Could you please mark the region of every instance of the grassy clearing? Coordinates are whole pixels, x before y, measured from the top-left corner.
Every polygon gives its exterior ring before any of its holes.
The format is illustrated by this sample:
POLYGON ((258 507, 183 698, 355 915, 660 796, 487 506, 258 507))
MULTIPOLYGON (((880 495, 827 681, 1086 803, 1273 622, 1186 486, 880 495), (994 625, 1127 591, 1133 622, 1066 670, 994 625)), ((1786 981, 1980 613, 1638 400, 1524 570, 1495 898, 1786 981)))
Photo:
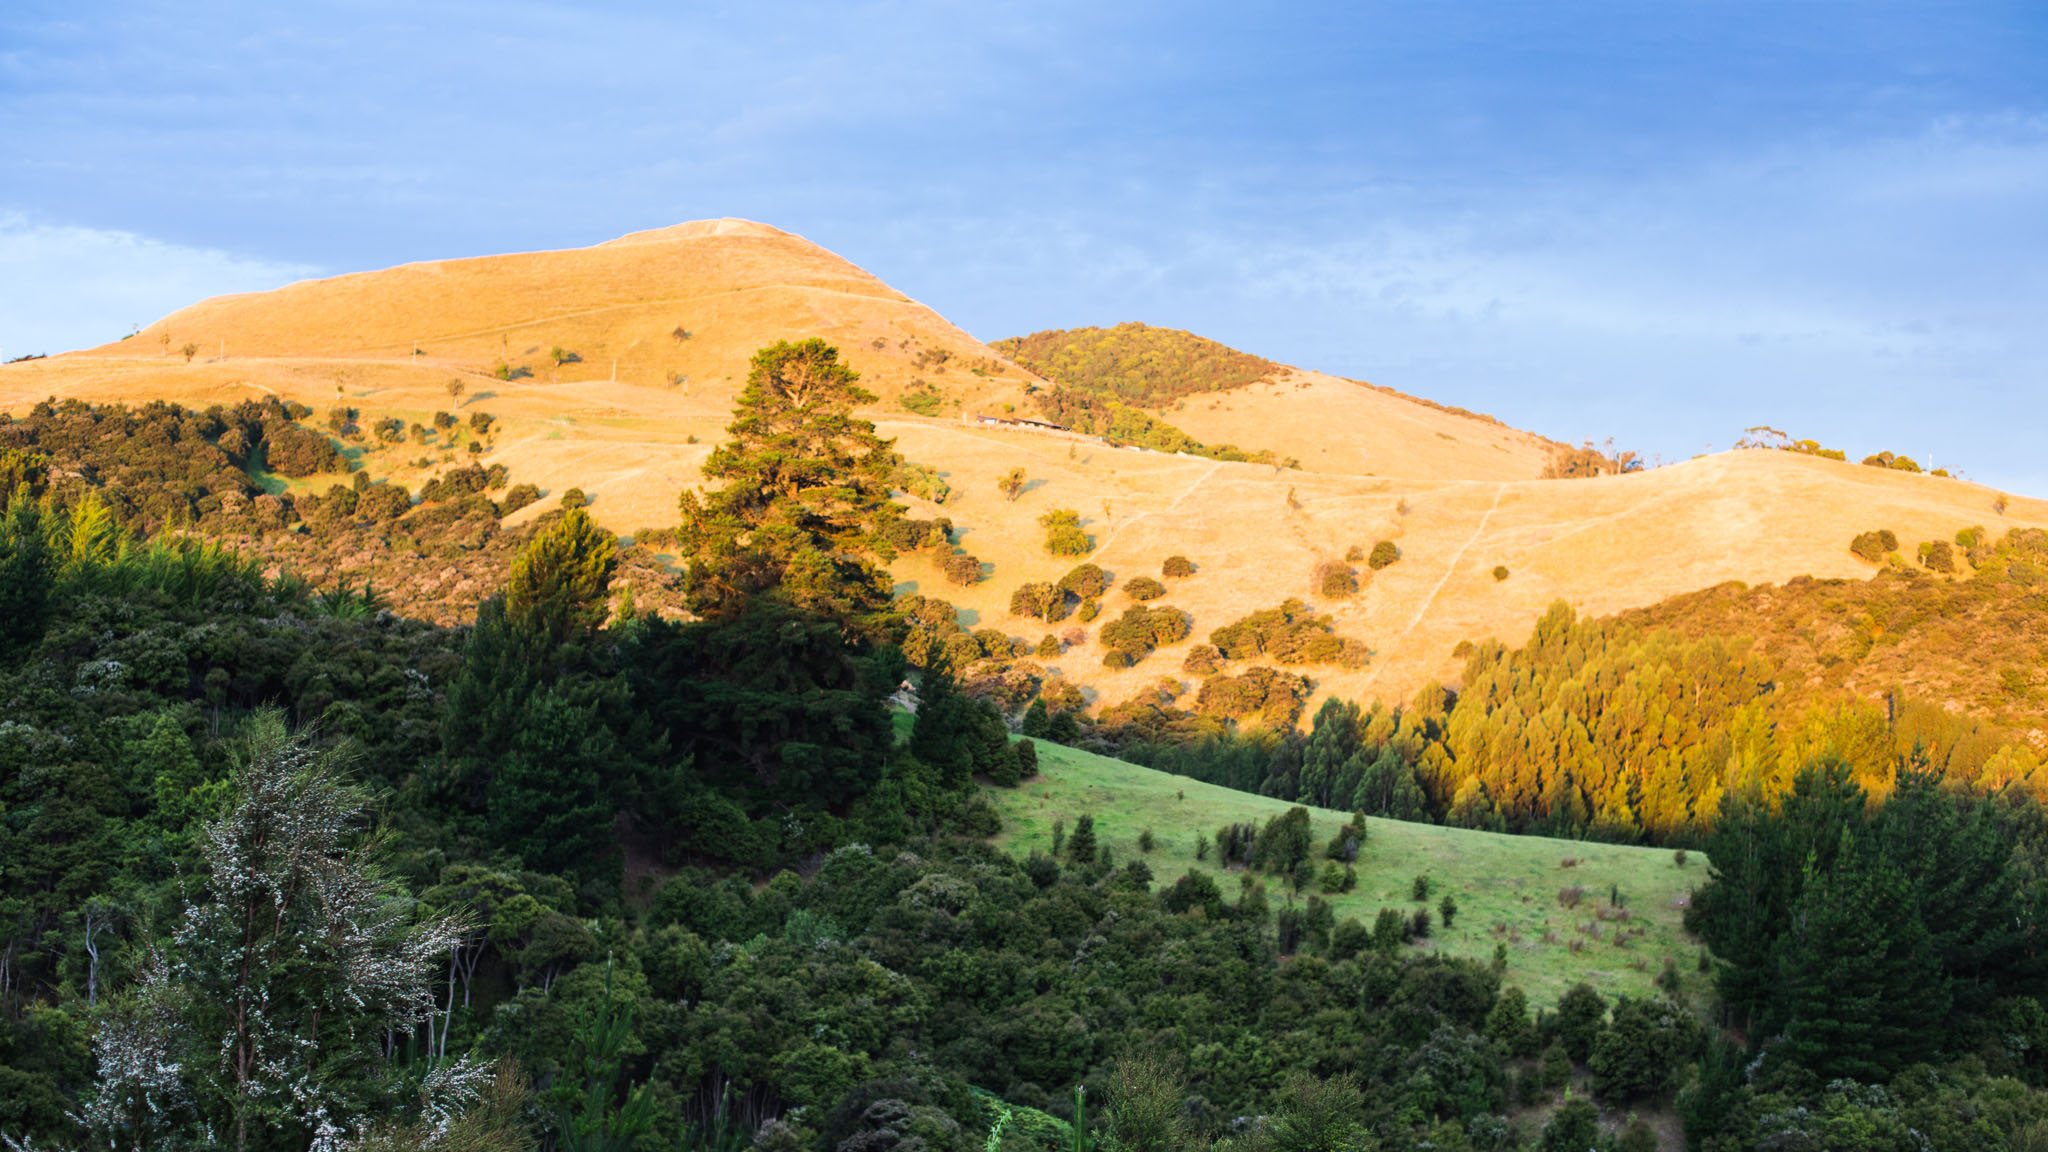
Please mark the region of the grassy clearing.
MULTIPOLYGON (((1330 897, 1337 918, 1356 917, 1369 926, 1383 906, 1412 913, 1411 888, 1416 875, 1429 875, 1433 933, 1424 945, 1450 955, 1490 961, 1497 944, 1507 944, 1508 982, 1521 986, 1535 1006, 1552 1006, 1567 987, 1583 979, 1607 996, 1650 994, 1667 957, 1677 963, 1688 994, 1704 990, 1705 978, 1695 968, 1701 946, 1681 928, 1683 899, 1706 878, 1706 859, 1696 852, 1679 868, 1671 851, 1488 833, 1373 818, 1358 864, 1357 889, 1330 897), (1610 889, 1620 890, 1629 920, 1597 922, 1596 907, 1608 906, 1610 889), (1443 929, 1435 909, 1445 892, 1454 895, 1459 909, 1452 929, 1443 929), (1583 885, 1584 899, 1574 911, 1560 904, 1561 889, 1583 885), (1645 930, 1619 947, 1615 942, 1618 928, 1645 930), (1597 941, 1584 931, 1596 922, 1601 934, 1597 941)), ((1153 870, 1156 884, 1169 883, 1191 867, 1220 873, 1213 860, 1197 862, 1194 843, 1228 821, 1264 821, 1292 807, 1285 802, 1200 783, 1094 754, 1039 742, 1041 774, 1018 789, 989 791, 1006 824, 998 843, 1017 854, 1051 850, 1054 821, 1063 819, 1069 832, 1079 814, 1093 813, 1098 839, 1120 864, 1142 856, 1153 870), (1138 837, 1149 828, 1156 839, 1152 853, 1140 853, 1138 837)), ((1349 814, 1311 809, 1318 851, 1349 814)), ((1289 899, 1285 881, 1275 876, 1266 881, 1275 908, 1289 899)), ((1238 892, 1238 877, 1218 876, 1227 897, 1238 892)))

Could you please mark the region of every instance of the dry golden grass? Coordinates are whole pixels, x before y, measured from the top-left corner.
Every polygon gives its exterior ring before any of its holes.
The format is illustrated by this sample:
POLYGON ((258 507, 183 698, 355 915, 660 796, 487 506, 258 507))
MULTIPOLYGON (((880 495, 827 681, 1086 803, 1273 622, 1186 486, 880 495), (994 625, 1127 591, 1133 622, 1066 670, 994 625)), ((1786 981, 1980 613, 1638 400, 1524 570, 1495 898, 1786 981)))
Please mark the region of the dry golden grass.
MULTIPOLYGON (((1995 493, 1977 485, 1772 452, 1733 452, 1626 477, 1538 481, 1549 443, 1542 438, 1315 372, 1189 401, 1163 415, 1198 439, 1298 456, 1303 470, 1231 464, 983 427, 959 418, 1023 403, 1024 370, 969 371, 996 354, 934 313, 826 250, 762 224, 713 220, 642 234, 586 249, 419 264, 202 302, 113 345, 0 368, 0 411, 20 411, 46 396, 209 405, 270 391, 324 411, 337 402, 415 422, 452 407, 447 382, 464 383, 463 410, 491 411, 502 428, 487 457, 549 493, 583 487, 599 520, 622 533, 674 523, 676 496, 721 436, 753 351, 776 339, 823 335, 882 397, 872 415, 908 458, 940 469, 954 490, 946 506, 966 550, 995 565, 991 580, 968 590, 947 585, 932 559, 912 556, 896 566, 902 586, 955 600, 981 625, 1037 639, 1048 627, 1007 615, 1010 592, 1023 581, 1055 579, 1076 562, 1044 555, 1037 517, 1051 507, 1076 508, 1118 584, 1182 552, 1199 567, 1162 600, 1194 615, 1193 643, 1249 612, 1309 593, 1315 563, 1391 538, 1404 555, 1349 601, 1318 605, 1380 653, 1367 670, 1306 669, 1327 692, 1396 699, 1459 668, 1449 654, 1457 641, 1495 636, 1517 643, 1554 599, 1602 614, 1720 583, 1869 573, 1846 549, 1856 531, 1888 526, 1905 542, 1948 537, 1965 525, 2048 525, 2048 503, 2013 497, 2003 517, 1991 509, 1995 493), (921 377, 948 399, 938 419, 907 414, 895 397, 921 377), (997 476, 1024 467, 1032 485, 1013 503, 997 493, 997 476), (501 357, 534 373, 510 382, 490 378, 501 357), (954 356, 943 375, 916 358, 941 347, 954 356), (555 369, 546 353, 557 344, 583 358, 555 369), (176 351, 189 340, 202 350, 190 365, 176 351)), ((1160 651, 1130 670, 1109 671, 1092 641, 1049 663, 1112 702, 1178 670, 1187 644, 1160 651)), ((373 472, 415 485, 433 470, 404 465, 418 450, 399 446, 370 456, 373 472)), ((1125 607, 1122 592, 1109 593, 1105 619, 1125 607)))

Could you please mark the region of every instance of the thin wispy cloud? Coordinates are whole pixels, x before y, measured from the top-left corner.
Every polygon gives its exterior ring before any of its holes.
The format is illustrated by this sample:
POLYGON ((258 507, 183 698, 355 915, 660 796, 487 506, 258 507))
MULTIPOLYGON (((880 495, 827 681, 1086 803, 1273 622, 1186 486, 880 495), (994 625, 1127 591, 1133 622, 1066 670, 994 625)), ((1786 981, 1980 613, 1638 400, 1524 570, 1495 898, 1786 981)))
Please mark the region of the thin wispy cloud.
POLYGON ((248 258, 221 251, 168 244, 129 232, 33 222, 20 214, 0 214, 0 351, 7 358, 64 351, 113 341, 171 312, 209 296, 269 289, 320 274, 315 266, 248 258))

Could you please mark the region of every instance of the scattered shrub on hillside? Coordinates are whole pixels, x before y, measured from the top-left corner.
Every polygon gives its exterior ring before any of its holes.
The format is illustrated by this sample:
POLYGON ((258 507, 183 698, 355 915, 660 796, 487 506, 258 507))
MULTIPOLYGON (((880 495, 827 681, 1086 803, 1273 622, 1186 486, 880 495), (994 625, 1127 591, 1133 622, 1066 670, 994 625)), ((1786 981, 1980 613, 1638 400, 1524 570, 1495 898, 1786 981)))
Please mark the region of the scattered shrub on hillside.
POLYGON ((1080 600, 1096 599, 1111 586, 1111 576, 1098 566, 1091 563, 1077 566, 1062 577, 1057 586, 1080 600))
POLYGON ((468 423, 471 430, 476 436, 488 436, 496 418, 488 412, 476 411, 469 416, 468 423))
POLYGON ((1347 549, 1344 558, 1346 564, 1357 564, 1363 562, 1366 556, 1364 549, 1358 545, 1354 544, 1347 549))
POLYGON ((565 349, 558 345, 550 348, 549 357, 553 364, 558 368, 568 364, 582 362, 582 357, 577 352, 565 349))
POLYGON ((1896 534, 1887 528, 1862 532, 1852 539, 1849 549, 1853 554, 1869 563, 1880 563, 1888 553, 1897 551, 1899 544, 1896 534))
POLYGON ((1343 599, 1356 595, 1360 588, 1356 572, 1350 565, 1334 560, 1325 560, 1316 565, 1312 580, 1317 595, 1327 599, 1343 599))
POLYGON ((1920 544, 1918 549, 1919 559, 1922 565, 1933 571, 1946 574, 1953 574, 1956 570, 1953 548, 1947 541, 1937 540, 1920 544))
POLYGON ((1255 666, 1236 676, 1214 675, 1205 680, 1197 694, 1195 709, 1198 714, 1243 722, 1254 721, 1276 730, 1284 731, 1293 728, 1298 721, 1313 683, 1309 678, 1263 666, 1255 666))
POLYGON ((1885 451, 1868 456, 1861 461, 1862 465, 1884 468, 1912 473, 1920 473, 1923 469, 1910 458, 1885 451))
POLYGON ((1191 630, 1191 620, 1185 612, 1177 608, 1134 605, 1127 608, 1121 617, 1103 626, 1099 633, 1101 641, 1113 649, 1124 651, 1132 656, 1134 661, 1142 658, 1156 648, 1170 645, 1187 638, 1191 630))
POLYGON ((1497 565, 1492 571, 1492 577, 1497 582, 1505 581, 1510 576, 1509 569, 1504 565, 1497 565))
POLYGON ((1115 669, 1122 669, 1132 667, 1139 657, 1121 649, 1111 648, 1105 652, 1101 662, 1104 667, 1115 669))
POLYGON ((998 478, 997 485, 999 491, 1007 501, 1013 502, 1026 487, 1028 482, 1025 470, 1021 467, 1012 469, 998 478))
POLYGON ((1367 562, 1370 569, 1378 571, 1389 567, 1401 558, 1401 551, 1393 541, 1381 540, 1374 545, 1367 562))
POLYGON ((1079 513, 1071 509, 1053 509, 1039 517, 1039 522, 1046 530, 1045 548, 1050 554, 1058 556, 1083 556, 1092 548, 1092 538, 1082 529, 1079 513))
POLYGON ((896 470, 892 478, 893 486, 913 496, 943 505, 950 494, 950 486, 934 467, 905 461, 896 470))
POLYGON ((1048 633, 1043 636, 1036 646, 1035 654, 1042 659, 1055 658, 1061 654, 1061 644, 1055 635, 1048 633))
POLYGON ((970 586, 983 580, 983 564, 977 557, 964 553, 959 553, 943 559, 941 567, 948 581, 956 585, 970 586))
POLYGON ((435 429, 443 432, 454 429, 460 422, 459 418, 453 414, 445 411, 436 411, 433 415, 431 422, 435 429))
POLYGON ((1588 439, 1576 449, 1560 445, 1552 450, 1551 458, 1542 473, 1542 479, 1583 478, 1624 474, 1642 470, 1646 463, 1636 452, 1616 449, 1610 437, 1601 448, 1588 439))
POLYGON ((1123 586, 1124 593, 1132 600, 1144 602, 1159 598, 1165 595, 1167 591, 1163 583, 1150 577, 1138 576, 1127 580, 1123 586))
POLYGON ((374 421, 372 428, 373 433, 378 440, 388 444, 403 442, 405 435, 405 421, 396 417, 388 417, 374 421))
POLYGON ((1188 557, 1176 554, 1167 558, 1162 565, 1162 576, 1169 579, 1179 579, 1192 576, 1195 572, 1195 567, 1188 557))
POLYGON ((1069 614, 1070 600, 1068 594, 1056 585, 1044 582, 1030 582, 1019 586, 1013 593, 1010 603, 1010 614, 1053 622, 1063 619, 1069 614))
POLYGON ((1315 614, 1303 601, 1290 598, 1277 608, 1259 611, 1214 631, 1209 638, 1227 660, 1247 660, 1265 657, 1282 664, 1334 664, 1353 668, 1365 666, 1373 652, 1361 642, 1334 633, 1334 618, 1315 614))
POLYGON ((944 397, 938 390, 922 379, 913 379, 910 386, 904 390, 900 397, 899 402, 903 408, 915 414, 928 417, 936 416, 943 409, 944 397))
POLYGON ((565 510, 586 507, 590 502, 583 490, 577 487, 573 487, 563 492, 558 505, 565 510))
POLYGON ((1248 866, 1255 870, 1282 875, 1290 874, 1302 863, 1313 857, 1313 840, 1310 814, 1307 808, 1297 805, 1282 814, 1268 819, 1255 837, 1245 858, 1248 866))
POLYGON ((1082 602, 1076 614, 1076 618, 1083 623, 1090 623, 1100 614, 1101 608, 1100 600, 1090 599, 1082 602))

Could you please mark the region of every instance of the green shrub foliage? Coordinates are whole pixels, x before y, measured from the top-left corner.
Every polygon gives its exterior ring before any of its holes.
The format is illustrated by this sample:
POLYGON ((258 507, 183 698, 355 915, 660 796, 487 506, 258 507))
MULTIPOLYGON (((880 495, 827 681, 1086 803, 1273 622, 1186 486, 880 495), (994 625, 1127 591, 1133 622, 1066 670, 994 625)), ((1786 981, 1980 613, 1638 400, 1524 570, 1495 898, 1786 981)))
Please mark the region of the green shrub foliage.
POLYGON ((1333 617, 1317 615, 1306 603, 1290 598, 1277 608, 1259 611, 1212 632, 1209 640, 1227 660, 1268 659, 1281 664, 1335 664, 1350 668, 1362 667, 1370 660, 1371 650, 1361 642, 1335 634, 1333 617))
POLYGON ((997 341, 993 346, 1018 363, 1064 385, 1140 407, 1162 408, 1181 398, 1245 386, 1268 378, 1280 369, 1279 365, 1180 330, 1158 328, 1138 323, 1124 323, 1112 328, 1088 328, 1044 332, 997 341))
POLYGON ((1039 523, 1046 531, 1045 548, 1048 553, 1057 556, 1078 556, 1087 554, 1093 547, 1092 538, 1083 530, 1078 512, 1070 509, 1053 509, 1039 517, 1039 523))

